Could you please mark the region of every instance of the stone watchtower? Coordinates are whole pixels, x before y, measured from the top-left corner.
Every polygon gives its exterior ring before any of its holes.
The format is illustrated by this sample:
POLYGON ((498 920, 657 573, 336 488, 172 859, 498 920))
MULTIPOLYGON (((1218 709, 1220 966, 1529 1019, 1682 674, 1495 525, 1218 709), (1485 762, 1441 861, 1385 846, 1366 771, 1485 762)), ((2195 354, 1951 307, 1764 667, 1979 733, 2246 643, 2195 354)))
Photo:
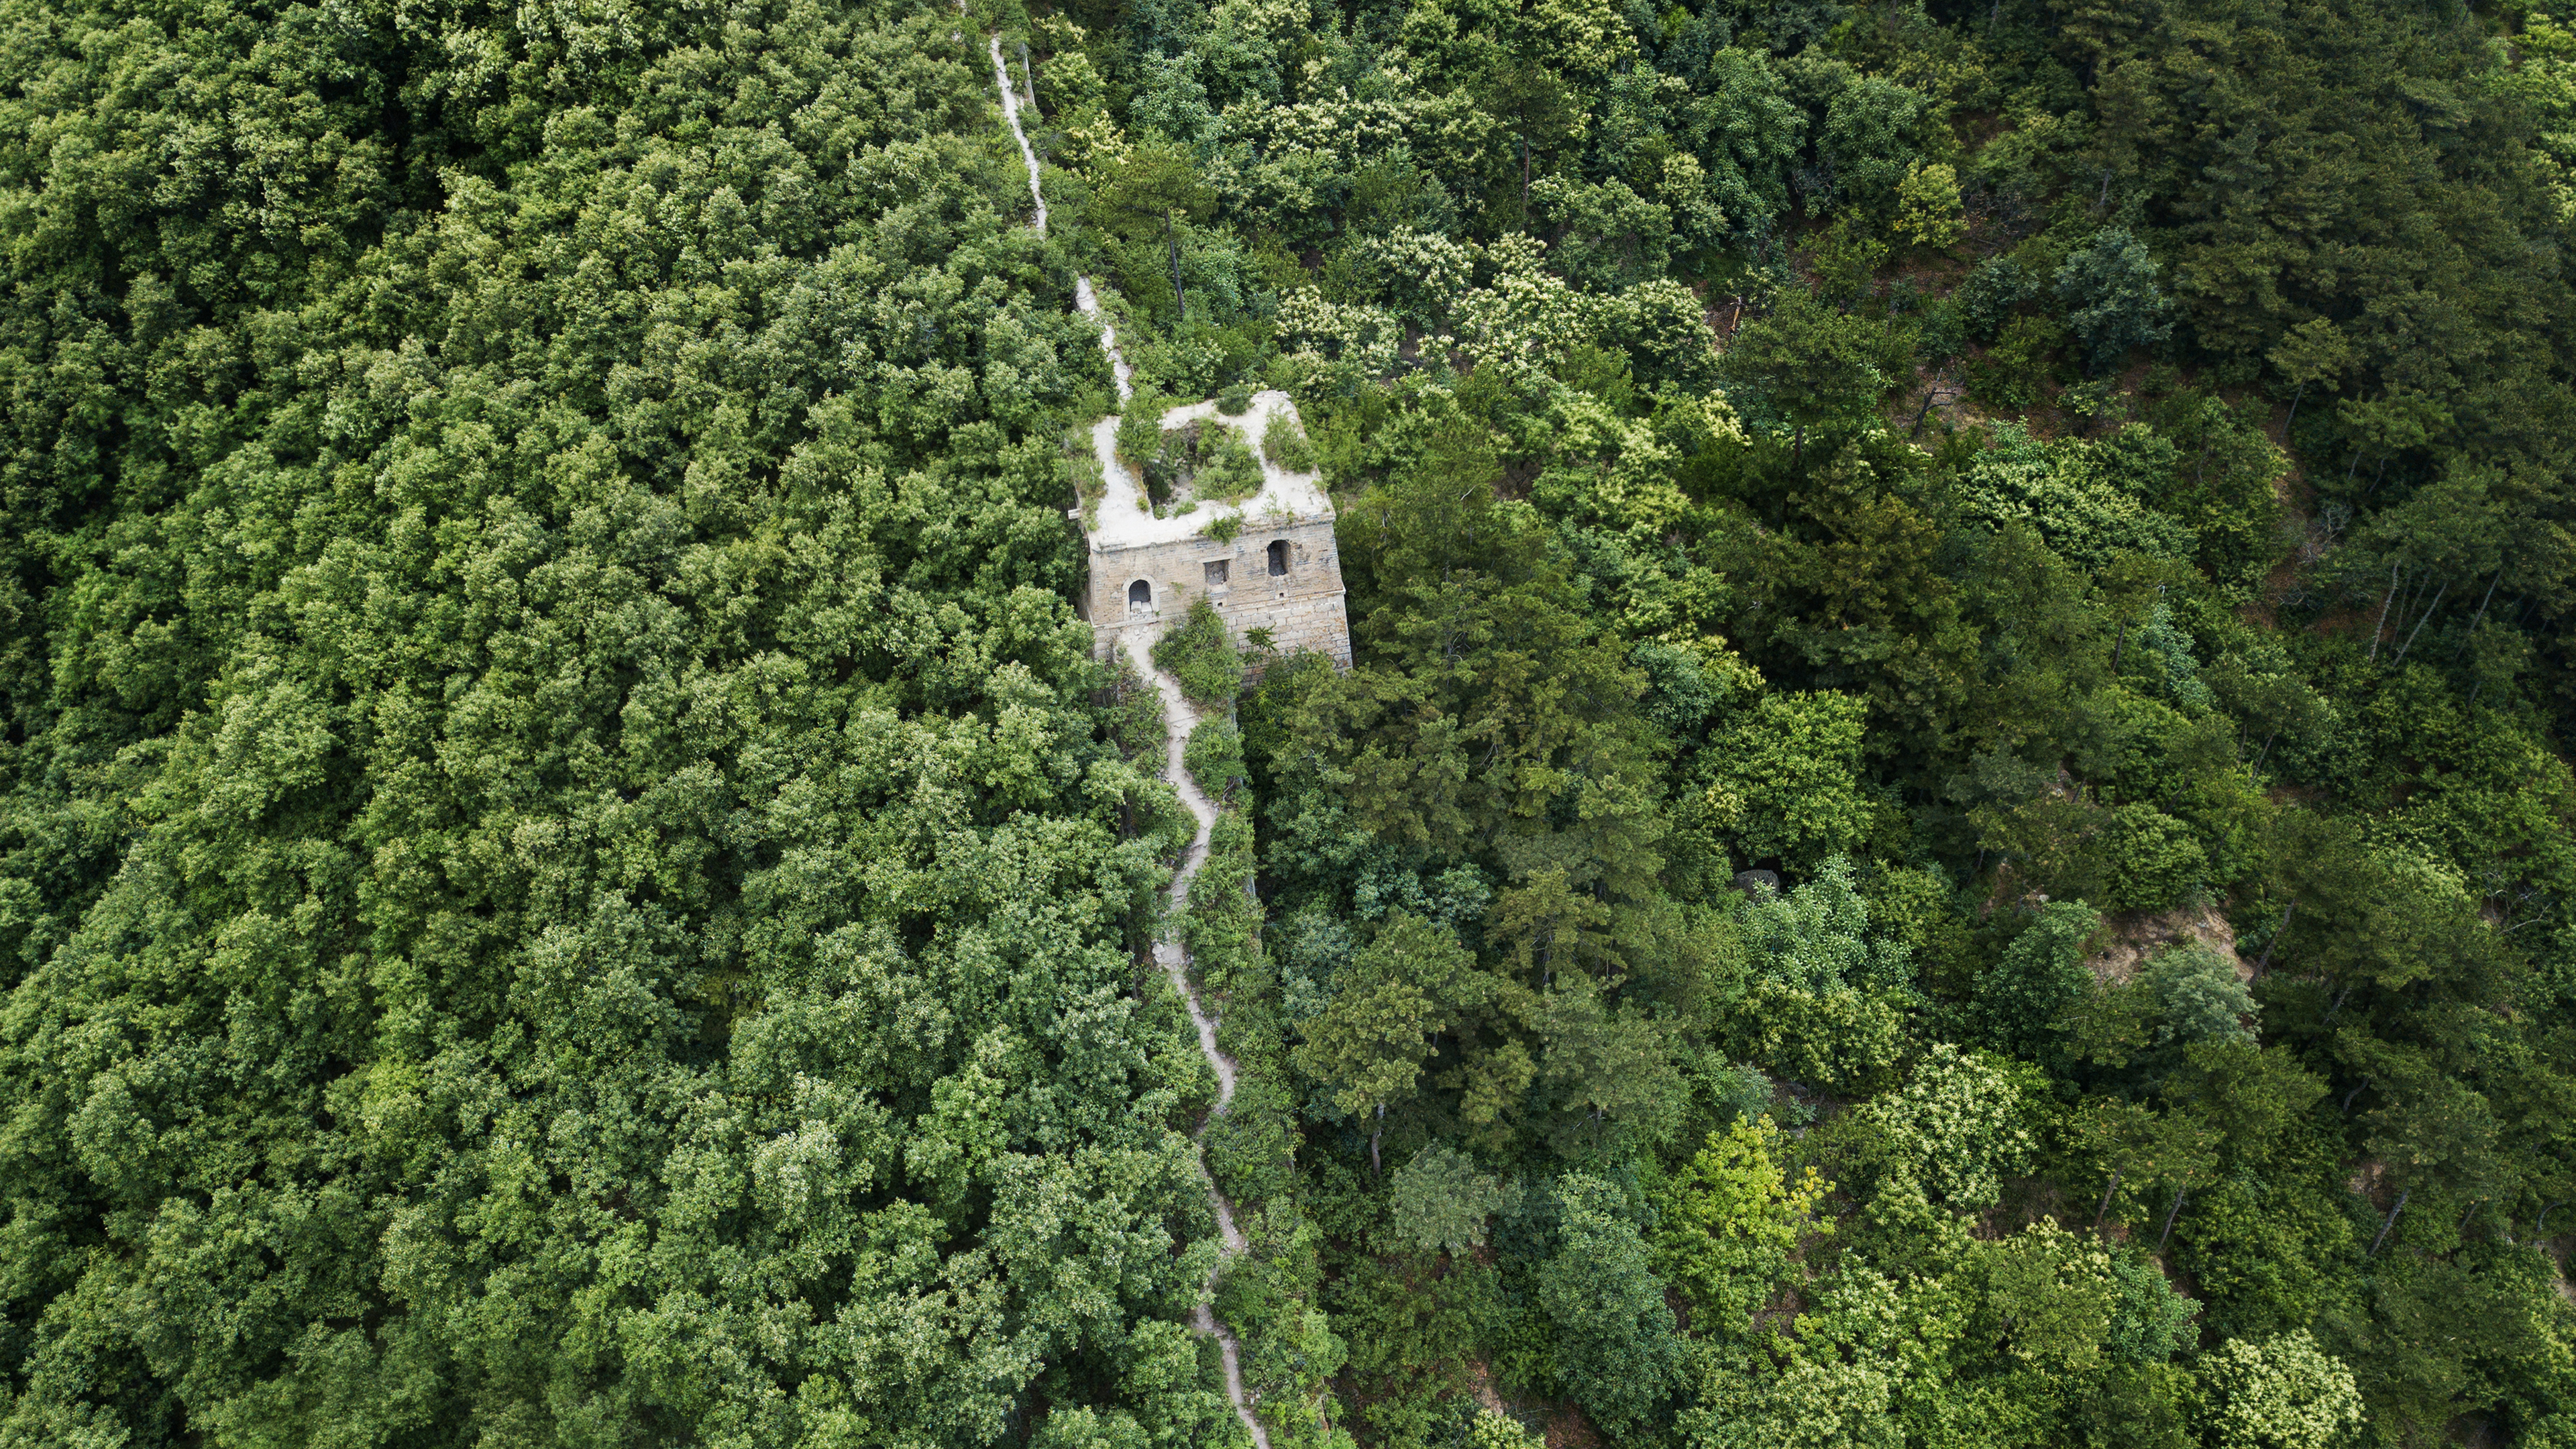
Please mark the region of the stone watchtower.
MULTIPOLYGON (((1317 473, 1291 473, 1263 458, 1261 491, 1237 506, 1202 502, 1192 511, 1158 516, 1140 503, 1139 483, 1115 455, 1116 417, 1095 426, 1092 439, 1104 476, 1104 493, 1087 528, 1089 583, 1082 613, 1094 627, 1097 653, 1104 659, 1127 637, 1147 646, 1203 596, 1216 608, 1239 643, 1252 629, 1266 629, 1279 652, 1319 651, 1344 668, 1353 661, 1331 505, 1317 473), (1232 539, 1213 538, 1207 530, 1229 517, 1239 521, 1232 539)), ((1242 417, 1226 417, 1210 401, 1173 409, 1161 419, 1166 430, 1203 418, 1236 429, 1258 457, 1264 432, 1275 414, 1296 422, 1294 403, 1282 392, 1264 391, 1242 417)))

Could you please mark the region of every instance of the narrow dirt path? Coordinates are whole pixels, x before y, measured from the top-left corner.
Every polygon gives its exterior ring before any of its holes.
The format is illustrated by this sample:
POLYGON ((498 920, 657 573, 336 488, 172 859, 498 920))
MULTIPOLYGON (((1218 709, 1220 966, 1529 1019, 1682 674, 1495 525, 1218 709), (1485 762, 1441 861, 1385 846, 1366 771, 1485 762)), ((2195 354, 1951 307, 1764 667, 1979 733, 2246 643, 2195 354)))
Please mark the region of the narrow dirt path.
MULTIPOLYGON (((1040 183, 1040 168, 1020 118, 1020 100, 1013 91, 998 35, 987 38, 1002 109, 1027 169, 1034 208, 1033 228, 1042 236, 1047 233, 1049 215, 1040 183)), ((1101 346, 1111 362, 1116 393, 1122 404, 1132 396, 1132 370, 1117 347, 1114 325, 1106 321, 1096 293, 1087 277, 1076 275, 1076 308, 1086 317, 1102 322, 1101 346)))
MULTIPOLYGON (((1172 674, 1154 669, 1142 637, 1130 632, 1123 645, 1140 672, 1153 679, 1164 708, 1167 729, 1165 775, 1196 822, 1193 838, 1167 892, 1171 907, 1167 936, 1155 944, 1155 958, 1185 1002, 1203 1055, 1218 1078, 1218 1095, 1207 1124, 1226 1113, 1236 1089, 1238 1069, 1217 1045, 1217 1019, 1207 1011, 1188 977, 1189 954, 1179 935, 1179 916, 1186 906, 1190 885, 1205 861, 1218 812, 1185 768, 1185 746, 1198 716, 1172 674)), ((1217 1339, 1224 1367, 1228 1398, 1258 1449, 1271 1449, 1265 1430, 1252 1411, 1241 1373, 1239 1343, 1204 1301, 1193 1310, 1193 1328, 1217 1339)), ((1207 1169, 1202 1147, 1192 1155, 1215 1213, 1223 1251, 1219 1264, 1246 1251, 1247 1242, 1207 1169)))
MULTIPOLYGON (((1193 838, 1168 890, 1170 927, 1154 947, 1156 960, 1185 1001, 1202 1052, 1218 1080, 1218 1095, 1207 1122, 1211 1124, 1228 1109, 1237 1084, 1236 1064, 1217 1047, 1217 1021, 1205 1008, 1188 977, 1189 954, 1179 935, 1179 919, 1186 906, 1190 884, 1205 861, 1218 813, 1185 768, 1185 744, 1198 717, 1173 676, 1154 667, 1145 640, 1131 631, 1123 644, 1139 673, 1154 680, 1164 708, 1167 729, 1165 775, 1196 822, 1193 838)), ((1228 1399, 1257 1449, 1272 1449, 1265 1430, 1254 1413, 1243 1382, 1238 1341, 1203 1300, 1193 1309, 1192 1328, 1215 1339, 1220 1349, 1228 1399)), ((1035 211, 1032 225, 1043 236, 1048 216, 1040 184, 1039 164, 1025 133, 998 34, 988 38, 1001 107, 1027 167, 1035 211)), ((1244 1253, 1248 1244, 1204 1162, 1204 1124, 1193 1144, 1193 1164, 1205 1187, 1218 1225, 1222 1251, 1209 1283, 1226 1260, 1244 1253)), ((1109 358, 1121 402, 1132 396, 1132 371, 1117 348, 1114 326, 1102 320, 1101 344, 1109 358)), ((1102 310, 1087 278, 1076 276, 1076 306, 1087 317, 1102 319, 1102 310)), ((1114 432, 1115 418, 1099 425, 1114 432)))

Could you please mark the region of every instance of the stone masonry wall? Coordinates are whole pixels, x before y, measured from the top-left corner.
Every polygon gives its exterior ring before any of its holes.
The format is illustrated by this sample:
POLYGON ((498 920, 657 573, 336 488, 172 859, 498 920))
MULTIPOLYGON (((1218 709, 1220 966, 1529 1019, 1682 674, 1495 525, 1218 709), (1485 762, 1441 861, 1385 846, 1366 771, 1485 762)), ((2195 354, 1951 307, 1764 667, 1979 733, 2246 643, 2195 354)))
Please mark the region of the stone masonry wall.
POLYGON ((1333 522, 1329 518, 1270 524, 1248 517, 1236 539, 1222 542, 1202 536, 1177 541, 1093 549, 1085 614, 1095 629, 1096 652, 1106 659, 1127 630, 1143 629, 1152 637, 1185 616, 1193 601, 1204 596, 1216 607, 1239 643, 1251 629, 1269 629, 1274 646, 1284 654, 1307 650, 1323 653, 1345 668, 1353 661, 1333 522), (1287 543, 1288 571, 1279 577, 1268 573, 1271 543, 1287 543), (1142 580, 1150 597, 1142 606, 1131 605, 1131 590, 1142 580), (1221 581, 1210 566, 1222 564, 1221 581))

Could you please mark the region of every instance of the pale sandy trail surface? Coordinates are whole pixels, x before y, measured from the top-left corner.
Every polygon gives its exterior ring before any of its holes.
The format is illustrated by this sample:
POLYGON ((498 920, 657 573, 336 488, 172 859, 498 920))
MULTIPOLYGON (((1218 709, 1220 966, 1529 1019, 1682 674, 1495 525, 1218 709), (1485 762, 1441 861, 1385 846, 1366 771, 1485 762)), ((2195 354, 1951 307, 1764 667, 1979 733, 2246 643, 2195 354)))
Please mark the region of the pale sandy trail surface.
MULTIPOLYGON (((1153 679, 1164 708, 1167 729, 1165 775, 1196 822, 1193 838, 1168 890, 1171 906, 1165 938, 1155 944, 1155 957, 1186 1004, 1202 1053, 1217 1077, 1218 1095, 1208 1123, 1225 1113, 1237 1086, 1237 1066, 1217 1045, 1217 1021, 1204 1006, 1188 977, 1189 953, 1178 935, 1190 885, 1205 860, 1217 812, 1185 767, 1185 744, 1198 717, 1172 674, 1154 669, 1143 637, 1131 631, 1122 642, 1140 673, 1153 679)), ((1265 1429, 1252 1412, 1241 1374, 1239 1344, 1204 1300, 1194 1309, 1193 1327, 1218 1339, 1229 1400, 1259 1449, 1270 1449, 1265 1429)), ((1219 1263, 1245 1252, 1247 1242, 1206 1168, 1203 1151, 1194 1152, 1194 1164, 1207 1188, 1224 1251, 1219 1263)))
MULTIPOLYGON (((1202 1053, 1218 1080, 1218 1095, 1208 1123, 1225 1113, 1236 1089, 1236 1065, 1217 1046, 1217 1025, 1188 980, 1188 949, 1178 936, 1191 882, 1205 860, 1217 812, 1185 768, 1185 748, 1197 716, 1174 677, 1154 668, 1144 639, 1131 631, 1123 642, 1139 673, 1153 679, 1162 701, 1167 727, 1165 774, 1196 823, 1193 838, 1167 892, 1171 906, 1165 938, 1155 943, 1155 958, 1186 1003, 1202 1053)), ((1193 1328, 1216 1339, 1220 1349, 1228 1399, 1258 1449, 1271 1449, 1266 1431, 1252 1411, 1240 1368, 1240 1346, 1233 1334, 1215 1318, 1204 1286, 1201 1301, 1193 1308, 1193 1328)), ((989 43, 1002 109, 1027 167, 1035 210, 1034 227, 1043 235, 1048 225, 1038 163, 1023 128, 997 35, 989 43)), ((1223 1252, 1208 1284, 1226 1260, 1244 1253, 1248 1244, 1206 1167, 1203 1150, 1194 1141, 1193 1164, 1202 1179, 1218 1225, 1223 1252)), ((1131 371, 1116 347, 1114 327, 1103 321, 1102 344, 1111 361, 1120 400, 1131 397, 1131 371)), ((1076 304, 1086 317, 1100 318, 1101 308, 1087 278, 1076 277, 1076 304)), ((1114 440, 1115 418, 1100 424, 1114 440)), ((1113 476, 1121 475, 1112 453, 1109 463, 1113 476)))

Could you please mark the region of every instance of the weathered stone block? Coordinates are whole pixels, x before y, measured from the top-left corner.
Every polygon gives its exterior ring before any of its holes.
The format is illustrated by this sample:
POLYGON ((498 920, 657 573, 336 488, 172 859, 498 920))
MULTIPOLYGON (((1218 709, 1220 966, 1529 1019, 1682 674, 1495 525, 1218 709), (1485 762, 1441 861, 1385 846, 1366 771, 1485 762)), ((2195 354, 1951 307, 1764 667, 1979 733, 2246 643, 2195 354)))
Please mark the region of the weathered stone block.
MULTIPOLYGON (((1090 551, 1089 583, 1080 612, 1094 627, 1096 652, 1105 659, 1126 634, 1142 631, 1149 640, 1183 617, 1196 599, 1205 598, 1217 609, 1238 641, 1262 629, 1282 653, 1311 649, 1347 668, 1352 656, 1331 504, 1315 474, 1290 474, 1265 461, 1263 491, 1239 506, 1206 506, 1192 513, 1158 518, 1137 507, 1137 483, 1113 450, 1117 420, 1112 417, 1093 429, 1107 487, 1086 533, 1090 551), (1228 516, 1237 520, 1233 539, 1215 540, 1205 530, 1228 516)), ((1294 404, 1281 392, 1256 393, 1252 410, 1240 419, 1219 416, 1207 402, 1166 413, 1165 427, 1205 416, 1242 430, 1255 450, 1272 415, 1295 419, 1294 404)))

